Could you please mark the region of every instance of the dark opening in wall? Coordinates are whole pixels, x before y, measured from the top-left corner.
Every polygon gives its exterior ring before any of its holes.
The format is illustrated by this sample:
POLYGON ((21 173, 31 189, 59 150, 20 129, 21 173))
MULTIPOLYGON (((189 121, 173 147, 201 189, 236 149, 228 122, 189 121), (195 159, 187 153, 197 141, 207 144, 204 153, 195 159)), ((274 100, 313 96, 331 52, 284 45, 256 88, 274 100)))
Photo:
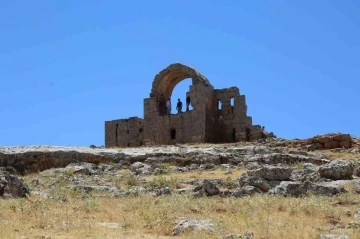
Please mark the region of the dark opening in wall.
POLYGON ((171 129, 170 134, 170 138, 172 139, 176 139, 176 130, 175 129, 171 129))
POLYGON ((128 143, 127 146, 130 147, 130 143, 128 143))
POLYGON ((139 131, 140 133, 143 132, 143 128, 139 128, 139 131))
POLYGON ((118 146, 118 124, 116 124, 115 131, 115 145, 118 146))
POLYGON ((125 131, 128 133, 126 134, 129 134, 129 130, 125 131))
POLYGON ((140 142, 140 146, 144 145, 143 144, 141 140, 140 142))
POLYGON ((236 140, 236 130, 234 127, 232 133, 232 138, 235 143, 236 140))

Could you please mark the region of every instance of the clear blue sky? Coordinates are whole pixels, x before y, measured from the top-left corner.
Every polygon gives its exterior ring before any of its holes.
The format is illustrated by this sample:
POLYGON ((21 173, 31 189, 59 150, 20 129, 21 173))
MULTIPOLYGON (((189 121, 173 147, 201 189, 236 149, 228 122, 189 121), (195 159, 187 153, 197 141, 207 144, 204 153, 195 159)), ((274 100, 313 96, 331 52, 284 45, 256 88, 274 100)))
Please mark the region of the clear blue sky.
MULTIPOLYGON (((208 78, 215 88, 238 86, 241 93, 246 95, 249 115, 253 117, 253 123, 262 125, 282 138, 303 138, 330 132, 342 132, 360 136, 359 116, 360 88, 360 0, 333 0, 271 1, 265 0, 243 1, 238 0, 216 1, 205 0, 159 1, 75 0, 51 1, 47 0, 27 1, 0 1, 0 145, 104 145, 104 121, 133 116, 143 117, 143 98, 149 97, 152 81, 156 74, 171 63, 179 62, 195 68, 208 78)), ((172 99, 183 98, 191 82, 187 79, 176 87, 172 99)))

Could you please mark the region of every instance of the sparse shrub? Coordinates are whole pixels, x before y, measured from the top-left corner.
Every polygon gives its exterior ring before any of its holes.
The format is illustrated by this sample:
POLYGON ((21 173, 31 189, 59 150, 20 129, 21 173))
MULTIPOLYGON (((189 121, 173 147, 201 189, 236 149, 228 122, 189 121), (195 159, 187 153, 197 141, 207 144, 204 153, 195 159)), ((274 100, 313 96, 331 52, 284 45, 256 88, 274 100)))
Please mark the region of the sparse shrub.
POLYGON ((71 169, 66 169, 68 170, 64 170, 63 173, 64 175, 69 176, 73 176, 74 174, 73 170, 71 169))
POLYGON ((93 210, 98 209, 99 206, 97 201, 95 199, 90 197, 90 198, 85 199, 83 203, 83 205, 85 209, 86 212, 89 212, 93 210))
POLYGON ((139 186, 142 184, 139 177, 132 174, 132 172, 128 170, 121 170, 120 172, 119 170, 119 175, 118 175, 113 178, 113 182, 115 183, 117 187, 123 187, 130 188, 135 186, 139 186))
POLYGON ((174 171, 171 169, 171 165, 168 163, 162 163, 160 167, 155 173, 155 175, 163 175, 170 174, 174 171))
POLYGON ((304 164, 303 162, 298 162, 293 165, 293 166, 295 170, 301 170, 303 168, 304 164))
POLYGON ((228 189, 233 189, 237 187, 236 181, 232 180, 232 178, 231 177, 227 177, 223 182, 223 187, 227 188, 228 189))
POLYGON ((165 177, 159 176, 157 177, 156 177, 148 183, 148 187, 153 188, 161 188, 166 187, 175 188, 179 188, 180 186, 179 180, 176 178, 171 177, 170 179, 166 179, 165 177))

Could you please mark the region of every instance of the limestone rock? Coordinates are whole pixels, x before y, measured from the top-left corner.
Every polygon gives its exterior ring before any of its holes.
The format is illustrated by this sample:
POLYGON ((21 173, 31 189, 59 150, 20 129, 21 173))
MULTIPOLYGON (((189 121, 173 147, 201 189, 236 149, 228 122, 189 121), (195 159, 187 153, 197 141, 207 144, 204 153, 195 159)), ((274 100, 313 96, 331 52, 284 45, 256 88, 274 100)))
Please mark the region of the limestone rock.
POLYGON ((78 162, 80 163, 72 163, 66 166, 63 171, 69 171, 76 174, 77 173, 90 175, 93 174, 98 174, 99 172, 98 166, 92 163, 82 162, 78 162))
POLYGON ((239 148, 234 149, 232 150, 238 153, 253 154, 255 155, 258 154, 266 154, 274 152, 272 149, 267 146, 261 146, 263 145, 258 146, 254 145, 256 146, 247 146, 239 148))
POLYGON ((0 198, 12 198, 25 197, 29 194, 30 190, 29 189, 18 176, 13 175, 6 171, 0 171, 0 198))
POLYGON ((177 235, 186 230, 186 229, 195 230, 201 230, 210 231, 210 232, 214 231, 214 223, 210 220, 200 220, 188 219, 184 219, 179 221, 173 230, 173 235, 177 235))
POLYGON ((241 189, 237 189, 230 194, 232 197, 239 198, 246 196, 242 190, 241 189))
POLYGON ((353 174, 355 176, 360 177, 360 166, 359 166, 355 168, 353 174))
POLYGON ((353 174, 354 170, 353 164, 349 161, 345 160, 334 160, 327 164, 320 166, 319 171, 320 176, 326 178, 334 180, 340 180, 351 179, 353 174))
POLYGON ((309 181, 314 182, 320 180, 320 174, 318 173, 319 169, 319 166, 309 163, 304 163, 302 169, 298 170, 294 170, 291 175, 290 179, 293 181, 300 181, 304 182, 305 181, 309 181))
POLYGON ((205 179, 203 182, 202 188, 204 192, 207 196, 212 196, 217 195, 221 192, 220 191, 214 183, 210 181, 205 179))
POLYGON ((225 237, 225 239, 251 239, 255 238, 254 235, 254 233, 250 231, 247 231, 241 234, 230 234, 225 237))
POLYGON ((130 164, 130 169, 137 174, 147 175, 151 174, 150 171, 151 171, 151 167, 150 165, 139 162, 136 162, 131 165, 130 164))
POLYGON ((352 239, 349 236, 345 235, 328 234, 322 234, 321 236, 320 234, 320 239, 352 239))
POLYGON ((338 195, 336 194, 344 193, 345 191, 344 186, 335 182, 321 182, 323 183, 318 183, 310 184, 309 187, 309 191, 316 195, 329 196, 338 195))
POLYGON ((255 177, 250 177, 245 174, 246 175, 242 175, 239 179, 239 182, 240 186, 248 185, 256 187, 260 189, 261 189, 262 192, 266 192, 270 190, 271 186, 269 185, 267 181, 261 178, 255 177))
POLYGON ((246 195, 252 195, 258 193, 262 193, 262 191, 258 188, 253 186, 247 185, 241 188, 241 192, 246 195))
POLYGON ((159 188, 151 189, 149 193, 150 193, 150 195, 156 196, 167 195, 171 195, 171 189, 169 187, 165 187, 163 188, 159 188))
POLYGON ((270 194, 285 196, 293 196, 297 197, 308 194, 307 193, 307 185, 304 183, 299 182, 283 181, 277 186, 269 191, 270 194))
POLYGON ((249 170, 247 173, 248 175, 252 177, 256 177, 263 178, 267 180, 289 180, 292 172, 292 168, 283 166, 263 165, 263 167, 255 170, 249 170))

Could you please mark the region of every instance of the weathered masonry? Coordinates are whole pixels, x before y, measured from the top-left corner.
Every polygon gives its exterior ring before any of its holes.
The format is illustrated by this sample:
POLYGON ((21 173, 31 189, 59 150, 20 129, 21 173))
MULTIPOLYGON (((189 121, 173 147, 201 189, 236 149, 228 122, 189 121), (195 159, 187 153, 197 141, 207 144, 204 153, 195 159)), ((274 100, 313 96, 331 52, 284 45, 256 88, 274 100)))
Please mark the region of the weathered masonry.
POLYGON ((245 95, 241 95, 237 87, 233 87, 222 89, 215 89, 205 77, 194 69, 180 63, 176 63, 169 66, 156 75, 153 81, 150 97, 144 99, 144 119, 133 117, 126 119, 111 120, 105 122, 105 147, 138 147, 144 145, 162 145, 180 143, 221 143, 242 141, 246 141, 246 133, 245 128, 249 126, 251 134, 250 141, 261 137, 261 131, 260 126, 253 126, 251 117, 247 115, 247 108, 245 95), (175 114, 166 114, 166 99, 171 98, 173 90, 178 83, 187 78, 192 78, 192 84, 186 96, 191 102, 192 110, 175 114))

